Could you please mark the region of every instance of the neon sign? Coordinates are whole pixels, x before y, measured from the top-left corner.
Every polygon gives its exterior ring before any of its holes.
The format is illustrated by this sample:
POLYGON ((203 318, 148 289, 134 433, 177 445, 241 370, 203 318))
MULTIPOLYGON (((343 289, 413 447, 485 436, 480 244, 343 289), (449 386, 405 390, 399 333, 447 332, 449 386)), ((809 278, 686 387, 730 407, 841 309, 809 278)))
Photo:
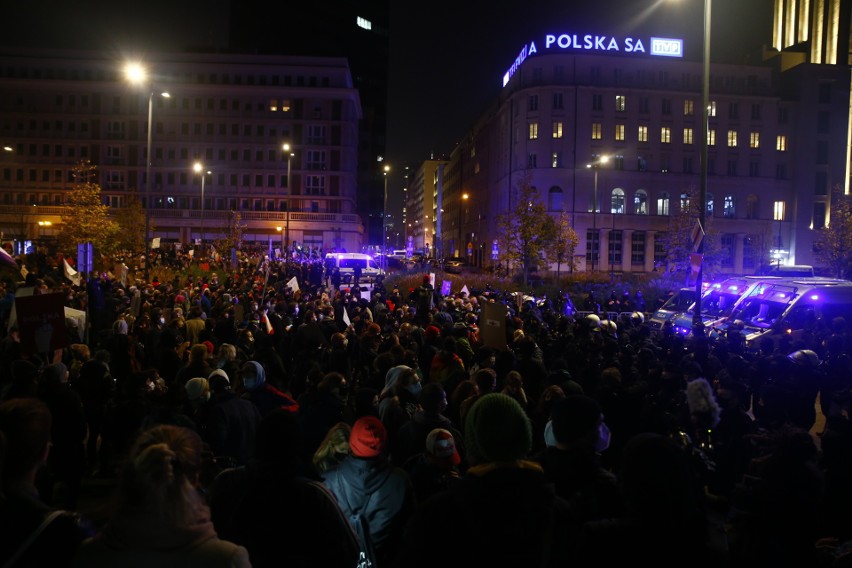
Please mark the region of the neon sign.
MULTIPOLYGON (((546 34, 540 50, 551 52, 570 51, 615 52, 633 54, 641 54, 665 57, 683 57, 684 49, 682 39, 654 37, 645 40, 637 37, 620 37, 604 35, 586 34, 564 34, 546 34)), ((531 41, 522 48, 517 56, 503 76, 504 87, 528 57, 539 53, 539 48, 535 41, 531 41)))

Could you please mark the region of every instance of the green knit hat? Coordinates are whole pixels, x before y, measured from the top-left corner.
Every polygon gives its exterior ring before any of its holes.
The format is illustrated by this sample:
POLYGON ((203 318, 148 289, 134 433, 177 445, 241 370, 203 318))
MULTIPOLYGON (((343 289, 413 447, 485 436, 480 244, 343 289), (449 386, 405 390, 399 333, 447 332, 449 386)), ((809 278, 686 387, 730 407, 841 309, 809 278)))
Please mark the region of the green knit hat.
POLYGON ((514 398, 498 393, 490 393, 479 398, 470 409, 465 420, 464 440, 471 461, 478 464, 494 462, 510 462, 526 458, 531 450, 532 444, 532 427, 529 418, 520 405, 514 398))

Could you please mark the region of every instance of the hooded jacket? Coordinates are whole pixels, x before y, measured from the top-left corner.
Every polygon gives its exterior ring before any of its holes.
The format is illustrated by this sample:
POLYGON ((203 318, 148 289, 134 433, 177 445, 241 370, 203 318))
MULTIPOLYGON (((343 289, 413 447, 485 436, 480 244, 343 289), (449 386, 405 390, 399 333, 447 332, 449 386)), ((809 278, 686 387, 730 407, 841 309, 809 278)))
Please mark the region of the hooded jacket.
POLYGON ((266 373, 264 367, 256 361, 247 361, 242 368, 244 369, 250 366, 254 368, 256 378, 253 384, 250 385, 244 382, 245 391, 241 397, 248 400, 256 405, 262 416, 277 408, 284 408, 289 411, 293 412, 297 412, 299 408, 297 401, 287 394, 283 392, 266 382, 266 373))

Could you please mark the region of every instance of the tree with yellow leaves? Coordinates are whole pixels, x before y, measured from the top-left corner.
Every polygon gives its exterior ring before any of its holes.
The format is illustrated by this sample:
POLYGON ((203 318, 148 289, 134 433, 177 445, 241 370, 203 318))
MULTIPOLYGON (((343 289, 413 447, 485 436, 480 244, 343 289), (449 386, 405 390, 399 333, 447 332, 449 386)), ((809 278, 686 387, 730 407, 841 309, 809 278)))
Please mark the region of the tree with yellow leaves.
POLYGON ((76 255, 77 244, 91 242, 99 253, 107 255, 116 249, 117 243, 116 237, 120 229, 119 225, 109 218, 109 207, 102 202, 101 187, 96 181, 97 167, 88 160, 82 160, 72 168, 74 184, 68 195, 65 212, 62 217, 62 223, 58 238, 59 249, 66 255, 76 255))

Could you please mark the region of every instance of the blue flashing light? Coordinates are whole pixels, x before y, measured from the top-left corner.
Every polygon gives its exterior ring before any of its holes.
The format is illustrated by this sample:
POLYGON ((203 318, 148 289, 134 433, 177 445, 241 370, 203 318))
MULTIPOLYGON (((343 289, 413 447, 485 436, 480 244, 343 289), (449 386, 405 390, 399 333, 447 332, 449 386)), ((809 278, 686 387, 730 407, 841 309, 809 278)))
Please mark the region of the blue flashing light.
POLYGON ((815 294, 811 295, 811 300, 817 301, 818 299, 819 301, 819 296, 818 294, 815 294))

